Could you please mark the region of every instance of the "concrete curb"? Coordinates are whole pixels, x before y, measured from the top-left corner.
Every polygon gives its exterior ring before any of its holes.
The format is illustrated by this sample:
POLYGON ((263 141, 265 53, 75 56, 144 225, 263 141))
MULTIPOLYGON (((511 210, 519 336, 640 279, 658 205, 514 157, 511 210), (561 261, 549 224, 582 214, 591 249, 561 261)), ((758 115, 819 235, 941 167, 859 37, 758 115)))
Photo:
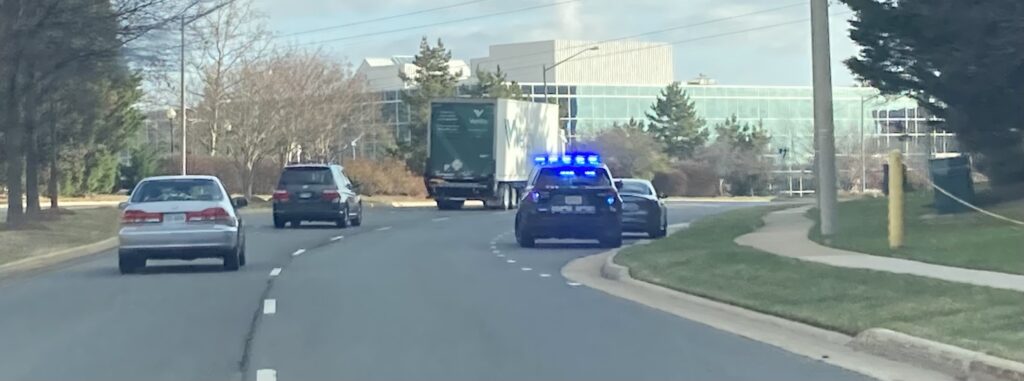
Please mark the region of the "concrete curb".
POLYGON ((62 250, 47 254, 26 258, 5 264, 0 265, 0 277, 20 272, 37 269, 53 265, 70 260, 104 252, 118 247, 119 242, 117 237, 113 237, 94 243, 62 250))
POLYGON ((947 344, 933 341, 886 329, 874 328, 860 333, 847 345, 854 349, 898 361, 940 371, 959 380, 982 381, 1024 381, 1024 363, 999 358, 947 344))
MULTIPOLYGON (((601 276, 606 279, 618 281, 621 280, 632 279, 628 267, 614 263, 614 259, 623 248, 640 245, 643 245, 655 242, 651 240, 642 240, 632 245, 609 251, 610 255, 607 255, 604 262, 601 267, 601 276)), ((689 223, 668 225, 668 231, 669 235, 689 227, 689 223)))

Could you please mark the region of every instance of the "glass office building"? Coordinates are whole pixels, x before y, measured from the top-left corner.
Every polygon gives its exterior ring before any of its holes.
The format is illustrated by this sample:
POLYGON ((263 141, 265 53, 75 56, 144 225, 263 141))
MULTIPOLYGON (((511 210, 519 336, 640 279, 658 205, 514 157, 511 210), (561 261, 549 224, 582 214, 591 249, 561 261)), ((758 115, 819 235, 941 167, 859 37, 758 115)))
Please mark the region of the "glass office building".
MULTIPOLYGON (((927 157, 957 152, 957 146, 952 134, 929 128, 935 121, 911 99, 880 97, 875 89, 868 88, 843 87, 834 89, 835 134, 840 175, 846 188, 857 189, 862 178, 867 178, 867 188, 877 188, 881 180, 881 165, 887 152, 897 148, 908 154, 911 168, 922 168, 927 157)), ((760 124, 771 134, 772 142, 768 154, 775 164, 775 174, 772 186, 779 193, 797 195, 813 193, 811 166, 813 162, 813 93, 810 87, 687 85, 683 87, 710 128, 734 116, 744 123, 760 124)), ((632 119, 643 120, 663 88, 658 86, 582 85, 557 84, 547 86, 547 97, 556 100, 565 111, 562 122, 567 131, 581 139, 617 124, 625 123, 632 119)), ((408 137, 409 108, 401 102, 399 91, 384 91, 379 94, 384 116, 399 137, 408 137)), ((542 101, 545 93, 543 84, 521 84, 526 95, 535 101, 542 101)))

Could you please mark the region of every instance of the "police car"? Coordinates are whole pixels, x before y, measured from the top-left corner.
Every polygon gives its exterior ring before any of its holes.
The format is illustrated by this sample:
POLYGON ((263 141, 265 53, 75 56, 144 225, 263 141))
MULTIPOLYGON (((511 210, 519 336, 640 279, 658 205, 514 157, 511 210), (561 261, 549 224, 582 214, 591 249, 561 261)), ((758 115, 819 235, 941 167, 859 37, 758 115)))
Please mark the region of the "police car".
POLYGON ((590 153, 543 156, 535 159, 535 168, 530 178, 515 219, 515 231, 517 242, 523 247, 533 247, 537 239, 555 238, 560 239, 597 239, 604 247, 620 247, 622 243, 622 202, 609 170, 602 162, 599 155, 590 153))

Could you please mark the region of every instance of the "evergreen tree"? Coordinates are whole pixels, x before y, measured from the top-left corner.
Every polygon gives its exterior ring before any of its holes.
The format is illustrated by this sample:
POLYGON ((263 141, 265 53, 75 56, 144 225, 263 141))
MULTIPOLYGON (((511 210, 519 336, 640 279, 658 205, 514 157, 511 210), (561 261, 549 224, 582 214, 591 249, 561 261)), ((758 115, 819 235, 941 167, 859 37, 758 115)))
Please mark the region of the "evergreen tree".
POLYGON ((464 94, 477 98, 496 98, 519 99, 525 99, 521 86, 515 81, 509 81, 507 78, 507 73, 501 71, 501 67, 499 65, 494 73, 484 70, 477 70, 476 76, 478 83, 466 86, 463 91, 464 94))
POLYGON ((955 133, 962 149, 974 154, 974 164, 996 184, 1024 181, 1024 135, 1020 128, 1020 121, 1024 119, 1024 109, 1020 104, 1024 88, 1024 19, 1024 4, 1019 0, 964 1, 960 0, 842 0, 856 13, 849 36, 862 47, 860 53, 845 63, 860 79, 888 94, 901 94, 914 98, 932 114, 945 120, 943 128, 955 133))
POLYGON ((648 121, 647 132, 663 145, 666 154, 675 159, 684 159, 692 157, 698 149, 704 146, 708 139, 708 132, 705 127, 706 122, 697 116, 695 106, 683 89, 679 82, 674 82, 662 90, 655 103, 647 114, 648 121))
POLYGON ((430 102, 434 99, 454 96, 457 88, 457 82, 462 72, 452 72, 449 67, 452 56, 451 51, 445 48, 443 42, 439 39, 436 46, 431 47, 425 36, 421 41, 419 53, 414 57, 413 63, 417 68, 413 77, 400 72, 399 77, 412 88, 402 93, 402 100, 409 106, 411 111, 409 128, 411 137, 408 141, 396 136, 396 144, 397 148, 394 153, 406 162, 407 167, 415 173, 423 173, 427 155, 426 148, 428 120, 430 111, 430 102))

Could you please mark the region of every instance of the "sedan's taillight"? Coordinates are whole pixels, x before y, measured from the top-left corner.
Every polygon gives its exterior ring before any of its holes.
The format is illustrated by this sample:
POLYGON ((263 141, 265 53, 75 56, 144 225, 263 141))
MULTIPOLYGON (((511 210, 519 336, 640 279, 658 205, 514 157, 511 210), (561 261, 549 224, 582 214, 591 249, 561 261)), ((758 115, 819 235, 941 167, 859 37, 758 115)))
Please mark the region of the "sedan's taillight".
POLYGON ((327 189, 322 191, 322 199, 328 201, 334 201, 340 199, 341 197, 340 193, 336 190, 332 189, 327 189))
POLYGON ((272 197, 274 201, 288 202, 289 198, 289 193, 285 190, 275 190, 272 197))
POLYGON ((160 213, 150 213, 138 210, 126 210, 122 215, 122 219, 121 221, 123 225, 131 225, 155 223, 162 223, 163 219, 163 215, 160 213))
POLYGON ((189 223, 209 223, 232 226, 235 226, 236 221, 225 209, 218 207, 214 208, 210 208, 197 212, 190 212, 186 213, 186 221, 189 223))

